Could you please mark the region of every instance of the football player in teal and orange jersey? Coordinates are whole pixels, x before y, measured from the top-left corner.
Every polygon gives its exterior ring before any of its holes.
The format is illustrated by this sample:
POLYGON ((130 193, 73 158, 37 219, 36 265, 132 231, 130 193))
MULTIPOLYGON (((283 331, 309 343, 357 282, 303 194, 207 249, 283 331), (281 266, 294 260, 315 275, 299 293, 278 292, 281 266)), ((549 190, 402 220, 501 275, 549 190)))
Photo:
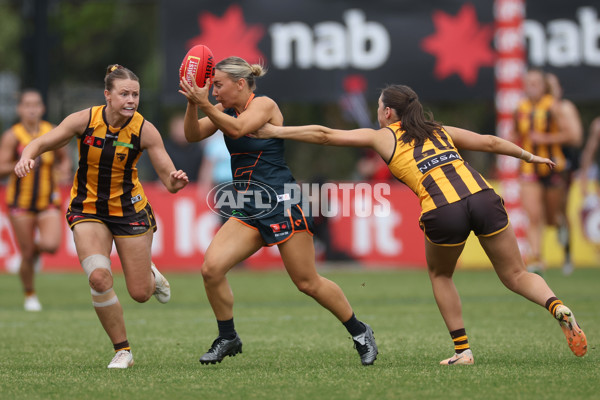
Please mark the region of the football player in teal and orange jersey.
POLYGON ((227 221, 218 231, 207 250, 202 268, 205 290, 217 321, 219 334, 209 349, 199 360, 204 364, 221 362, 224 357, 241 353, 242 343, 235 329, 233 318, 233 295, 226 276, 228 271, 264 246, 277 245, 287 272, 298 289, 311 297, 337 317, 352 336, 363 365, 372 365, 376 359, 378 352, 372 329, 357 319, 341 288, 335 283, 318 274, 315 264, 315 252, 312 237, 312 218, 303 211, 299 204, 286 204, 286 185, 293 185, 295 181, 284 159, 283 140, 259 140, 247 136, 266 123, 283 124, 283 118, 278 105, 271 99, 265 96, 255 96, 256 79, 265 73, 261 65, 249 63, 238 57, 229 57, 216 64, 213 93, 219 103, 213 106, 208 99, 210 84, 209 79, 201 89, 193 81, 193 87, 185 80, 181 80, 181 92, 188 99, 185 128, 187 141, 201 141, 221 130, 231 157, 232 176, 240 186, 235 188, 240 193, 246 193, 248 187, 270 187, 274 192, 270 200, 261 196, 272 212, 258 216, 259 202, 251 199, 233 210, 227 221), (206 116, 198 119, 198 107, 206 116))
POLYGON ((4 133, 0 142, 0 175, 5 176, 10 174, 6 191, 6 203, 8 207, 9 217, 19 249, 21 258, 19 272, 25 295, 24 309, 28 311, 41 311, 42 307, 36 294, 34 281, 36 265, 40 262, 40 253, 53 253, 57 251, 62 237, 62 229, 56 229, 61 226, 59 182, 67 182, 71 175, 71 162, 66 150, 62 148, 52 152, 47 152, 39 157, 39 167, 29 176, 20 179, 12 172, 16 163, 26 145, 34 139, 47 133, 53 128, 52 124, 42 119, 45 112, 45 108, 41 93, 34 89, 25 89, 20 93, 17 105, 18 122, 4 133), (36 237, 36 230, 40 235, 36 237))
POLYGON ((462 159, 457 149, 491 152, 516 157, 545 168, 551 168, 555 166, 551 160, 534 155, 510 142, 492 135, 482 135, 459 128, 444 126, 426 116, 416 93, 409 86, 393 85, 383 89, 378 101, 378 119, 381 129, 338 130, 316 125, 292 127, 267 124, 254 135, 260 138, 282 138, 326 145, 362 147, 372 148, 384 159, 393 175, 408 186, 419 197, 422 209, 420 225, 425 235, 425 250, 429 274, 435 299, 454 343, 455 355, 440 362, 446 365, 474 364, 474 360, 464 325, 460 298, 452 278, 458 258, 471 231, 476 234, 501 281, 506 287, 533 302, 547 308, 558 321, 574 354, 582 357, 587 351, 587 342, 571 311, 555 295, 540 275, 527 272, 502 200, 482 176, 462 159))
POLYGON ((134 363, 126 332, 122 307, 113 288, 110 253, 114 243, 121 262, 129 295, 136 301, 145 302, 154 294, 159 302, 166 303, 170 298, 170 287, 168 282, 151 261, 151 246, 156 224, 152 209, 138 178, 136 166, 142 151, 146 150, 160 179, 169 192, 175 193, 187 185, 188 179, 186 173, 176 169, 165 149, 159 131, 137 111, 140 98, 140 85, 137 76, 129 69, 117 64, 108 67, 105 77, 105 105, 92 107, 69 115, 56 128, 27 144, 15 169, 16 175, 22 178, 34 171, 35 159, 46 152, 60 148, 76 136, 79 153, 79 161, 71 192, 71 199, 66 216, 72 231, 79 260, 88 277, 93 305, 102 325, 109 337, 116 353, 107 368, 128 368, 134 363))

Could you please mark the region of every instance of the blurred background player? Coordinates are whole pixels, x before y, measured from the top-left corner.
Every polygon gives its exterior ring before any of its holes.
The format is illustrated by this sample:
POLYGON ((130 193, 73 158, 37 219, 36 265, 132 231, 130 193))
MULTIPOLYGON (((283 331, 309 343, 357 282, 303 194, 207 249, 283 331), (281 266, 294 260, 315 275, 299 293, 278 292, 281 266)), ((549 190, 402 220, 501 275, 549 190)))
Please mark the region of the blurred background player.
POLYGON ((512 291, 547 309, 559 323, 567 340, 568 346, 576 356, 584 356, 587 350, 587 341, 585 335, 576 322, 572 312, 557 298, 541 276, 527 272, 502 200, 479 173, 462 160, 456 148, 507 155, 547 167, 555 166, 551 160, 531 154, 510 142, 492 135, 481 135, 459 128, 443 126, 425 115, 416 93, 407 85, 391 85, 382 90, 378 103, 378 118, 380 129, 338 130, 317 125, 303 126, 275 126, 267 123, 254 137, 289 139, 328 145, 372 148, 385 160, 394 176, 407 185, 419 198, 422 210, 419 222, 425 236, 425 253, 434 297, 454 343, 455 353, 452 357, 441 361, 440 364, 449 365, 474 364, 474 359, 463 322, 461 300, 452 278, 458 261, 470 232, 474 232, 503 284, 512 291))
MULTIPOLYGON (((520 168, 521 190, 521 205, 529 220, 529 226, 527 230, 527 237, 529 248, 529 253, 526 258, 529 271, 542 273, 545 268, 545 264, 542 256, 542 240, 545 223, 558 227, 567 223, 564 210, 565 194, 567 184, 564 172, 568 166, 562 149, 563 141, 558 139, 561 135, 555 98, 551 93, 544 72, 537 69, 532 69, 526 72, 524 80, 524 89, 525 97, 519 104, 515 113, 515 127, 513 140, 521 145, 526 151, 551 159, 556 163, 556 167, 552 170, 543 165, 522 162, 520 168)), ((570 262, 570 253, 568 257, 566 261, 570 262)))
MULTIPOLYGON (((590 125, 588 137, 581 157, 580 171, 579 175, 582 193, 585 198, 589 193, 589 179, 592 168, 595 164, 596 168, 600 163, 597 158, 600 153, 597 152, 600 142, 600 117, 596 117, 590 125)), ((596 186, 596 190, 600 192, 600 186, 596 186)), ((598 178, 598 174, 596 170, 596 175, 598 178)))
MULTIPOLYGON (((200 174, 198 184, 198 189, 201 197, 205 198, 212 189, 222 184, 233 181, 230 160, 231 158, 223 137, 223 133, 219 130, 211 136, 203 141, 203 152, 202 163, 200 167, 200 174)), ((222 225, 227 221, 228 217, 220 213, 218 215, 218 226, 222 225)), ((193 143, 193 145, 198 145, 198 143, 193 143)), ((207 198, 207 202, 212 200, 207 198)))
POLYGON ((134 362, 127 336, 122 307, 113 288, 110 255, 114 243, 121 262, 128 291, 132 298, 139 302, 145 302, 154 294, 159 302, 166 303, 170 298, 170 285, 151 261, 151 247, 156 224, 152 209, 138 179, 136 165, 142 151, 146 150, 163 184, 173 194, 187 185, 188 181, 185 171, 177 170, 165 150, 159 131, 137 111, 139 105, 140 85, 137 76, 127 68, 116 64, 108 67, 104 80, 106 105, 92 107, 70 114, 55 128, 48 133, 30 142, 24 150, 15 168, 16 176, 23 177, 34 171, 35 159, 46 152, 63 146, 76 136, 79 152, 79 163, 71 192, 71 199, 66 216, 72 231, 78 258, 89 280, 94 309, 114 348, 115 354, 107 368, 129 368, 134 362))
POLYGON ((34 280, 36 269, 39 270, 40 257, 41 253, 55 253, 58 249, 62 236, 62 216, 60 211, 61 201, 58 184, 67 182, 71 176, 71 162, 66 150, 62 148, 42 155, 37 159, 38 167, 32 174, 20 179, 13 172, 14 167, 26 145, 34 139, 47 133, 53 128, 52 124, 42 119, 45 109, 41 93, 34 89, 26 89, 20 94, 17 106, 17 114, 20 121, 3 133, 0 143, 0 176, 10 175, 6 193, 6 201, 9 211, 9 217, 21 256, 19 274, 25 295, 24 309, 28 311, 41 311, 42 307, 36 294, 34 280))
POLYGON ((233 178, 231 173, 230 156, 223 137, 223 133, 219 130, 204 141, 202 163, 200 169, 199 185, 207 192, 211 189, 220 184, 227 182, 231 182, 233 178))
POLYGON ((562 196, 561 210, 557 217, 558 238, 564 250, 564 260, 562 270, 565 275, 570 275, 574 268, 571 256, 571 225, 567 213, 569 192, 575 173, 579 168, 579 162, 583 137, 583 128, 579 112, 573 102, 563 97, 563 89, 556 75, 551 73, 545 74, 549 92, 554 98, 554 104, 552 108, 552 114, 556 117, 557 127, 557 132, 551 135, 546 135, 533 132, 532 137, 532 142, 537 145, 551 145, 558 144, 562 146, 562 150, 565 157, 565 168, 562 174, 565 179, 565 189, 560 192, 562 196))
POLYGON ((311 216, 304 213, 299 204, 289 204, 284 199, 291 196, 286 190, 286 185, 294 184, 295 180, 284 159, 283 140, 258 140, 247 136, 266 123, 283 124, 283 117, 277 103, 265 96, 255 96, 256 78, 263 76, 266 72, 260 64, 251 64, 238 57, 229 57, 216 64, 213 86, 213 95, 219 103, 214 106, 209 100, 210 81, 206 81, 204 87, 190 86, 185 79, 181 80, 179 92, 186 96, 188 103, 186 113, 186 137, 192 142, 206 139, 218 130, 222 131, 230 154, 232 175, 238 182, 243 181, 243 185, 233 187, 245 193, 251 185, 267 185, 278 195, 269 202, 264 195, 261 200, 274 209, 263 217, 256 216, 257 205, 251 199, 233 210, 230 218, 218 231, 206 252, 201 271, 207 296, 217 320, 219 334, 209 349, 199 360, 204 364, 220 362, 226 356, 233 356, 242 352, 242 342, 235 329, 233 317, 234 297, 226 275, 235 265, 249 257, 263 247, 277 245, 284 265, 290 277, 298 289, 313 298, 342 322, 353 338, 363 365, 373 364, 377 356, 377 349, 371 328, 357 319, 341 288, 335 283, 319 275, 316 269, 311 216), (198 108, 207 116, 199 119, 198 108))
POLYGON ((600 185, 598 182, 599 175, 598 170, 600 152, 598 150, 600 146, 600 117, 596 117, 590 125, 588 137, 581 158, 581 167, 578 175, 580 180, 581 192, 584 199, 581 214, 580 212, 583 229, 586 239, 596 244, 596 249, 600 251, 600 227, 597 222, 597 216, 600 211, 600 185), (592 187, 589 181, 590 177, 595 177, 596 181, 592 187))

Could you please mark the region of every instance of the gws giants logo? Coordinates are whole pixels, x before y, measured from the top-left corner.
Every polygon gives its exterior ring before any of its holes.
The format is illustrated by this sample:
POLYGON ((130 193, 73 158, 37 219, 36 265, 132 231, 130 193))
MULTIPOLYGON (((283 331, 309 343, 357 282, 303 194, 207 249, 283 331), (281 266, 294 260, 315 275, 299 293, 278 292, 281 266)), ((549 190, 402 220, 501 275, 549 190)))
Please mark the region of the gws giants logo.
POLYGON ((265 217, 274 212, 278 203, 278 196, 275 190, 268 185, 253 181, 237 181, 226 182, 216 186, 209 191, 206 198, 207 204, 214 213, 227 218, 233 215, 237 218, 242 220, 247 219, 265 217))

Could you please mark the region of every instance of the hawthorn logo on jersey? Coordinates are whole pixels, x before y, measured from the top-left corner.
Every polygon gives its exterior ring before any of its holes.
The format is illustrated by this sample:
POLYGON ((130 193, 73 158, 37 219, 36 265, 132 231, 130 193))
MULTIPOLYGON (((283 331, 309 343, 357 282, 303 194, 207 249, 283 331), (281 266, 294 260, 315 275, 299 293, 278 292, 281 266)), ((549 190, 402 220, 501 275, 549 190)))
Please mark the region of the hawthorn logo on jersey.
POLYGON ((233 215, 239 219, 246 219, 264 217, 269 215, 275 211, 278 201, 278 195, 276 191, 268 185, 252 181, 235 180, 223 183, 212 188, 207 195, 207 203, 212 212, 225 217, 233 215), (233 214, 237 210, 243 210, 243 213, 233 214), (239 188, 245 188, 241 191, 239 188))
POLYGON ((124 161, 124 160, 126 156, 126 154, 122 153, 116 153, 116 155, 119 161, 124 161))
POLYGON ((86 136, 83 141, 83 143, 89 146, 91 146, 99 148, 103 148, 105 140, 106 139, 93 136, 86 136))

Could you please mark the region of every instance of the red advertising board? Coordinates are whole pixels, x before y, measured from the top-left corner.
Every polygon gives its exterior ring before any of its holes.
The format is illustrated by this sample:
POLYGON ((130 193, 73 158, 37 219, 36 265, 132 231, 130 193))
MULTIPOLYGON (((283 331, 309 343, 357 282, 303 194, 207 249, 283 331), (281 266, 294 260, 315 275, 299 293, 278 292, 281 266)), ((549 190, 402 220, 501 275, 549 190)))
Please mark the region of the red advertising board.
MULTIPOLYGON (((402 184, 330 183, 320 188, 322 193, 326 193, 330 200, 325 208, 320 209, 329 219, 330 232, 334 246, 350 255, 364 267, 390 268, 425 267, 423 235, 418 225, 420 209, 416 196, 402 184)), ((159 228, 154 236, 153 251, 153 261, 163 269, 174 271, 199 271, 206 250, 220 224, 220 218, 209 209, 206 200, 206 193, 201 193, 198 186, 190 185, 177 194, 170 194, 160 184, 146 183, 144 189, 153 207, 159 228)), ((76 271, 80 268, 70 231, 65 222, 56 228, 63 233, 63 239, 59 251, 54 255, 43 255, 44 271, 76 271)), ((0 265, 9 270, 10 264, 17 262, 18 253, 8 218, 6 206, 2 205, 0 213, 0 265)), ((264 269, 283 268, 277 247, 261 249, 244 263, 248 269, 264 269)), ((112 255, 113 267, 120 267, 116 251, 112 255)), ((68 202, 68 188, 64 188, 65 209, 68 202)), ((0 188, 0 196, 4 197, 4 188, 0 188)))

